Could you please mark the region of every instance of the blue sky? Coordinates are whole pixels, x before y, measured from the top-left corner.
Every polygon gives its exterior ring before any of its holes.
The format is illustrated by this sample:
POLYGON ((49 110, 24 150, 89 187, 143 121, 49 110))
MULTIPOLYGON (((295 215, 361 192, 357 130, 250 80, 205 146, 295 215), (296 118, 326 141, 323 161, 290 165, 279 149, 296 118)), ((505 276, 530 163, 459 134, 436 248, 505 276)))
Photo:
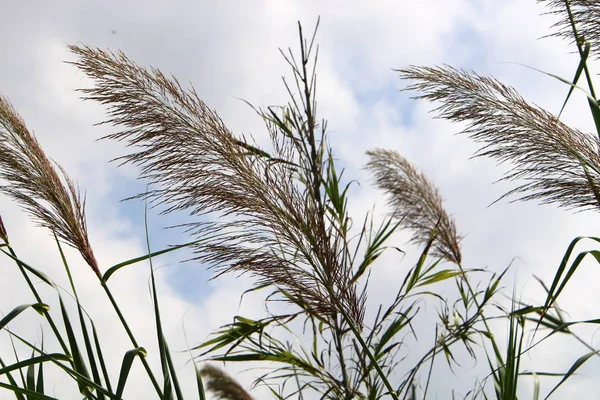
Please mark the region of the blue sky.
MULTIPOLYGON (((40 1, 3 3, 0 7, 0 49, 4 55, 0 68, 0 92, 9 98, 52 158, 64 166, 87 193, 89 227, 92 243, 103 268, 144 252, 143 202, 118 202, 144 189, 145 182, 136 181, 137 169, 106 163, 125 152, 123 144, 95 140, 113 131, 109 126, 92 126, 105 118, 101 106, 80 101, 75 90, 91 83, 65 60, 73 60, 65 44, 86 44, 123 51, 141 65, 151 65, 177 76, 182 83, 191 81, 202 99, 219 114, 234 133, 252 133, 259 143, 267 139, 261 121, 238 97, 260 106, 281 104, 287 100, 280 77, 289 73, 277 49, 297 46, 297 20, 310 32, 320 15, 319 116, 327 119, 333 148, 348 177, 361 183, 351 190, 353 213, 359 218, 376 203, 378 213, 385 211, 383 199, 370 187, 363 151, 377 146, 398 150, 437 183, 461 233, 466 234, 462 250, 468 267, 501 271, 514 259, 515 280, 524 299, 540 298, 542 293, 532 280, 533 273, 548 280, 572 237, 594 234, 599 219, 592 213, 573 215, 550 206, 505 201, 487 207, 514 184, 494 183, 504 171, 489 160, 469 159, 477 147, 466 138, 454 135, 461 127, 433 118, 430 104, 410 100, 394 68, 416 65, 448 64, 494 76, 516 87, 528 99, 557 113, 568 88, 552 79, 509 62, 519 62, 570 78, 577 63, 568 44, 554 39, 541 39, 553 21, 534 0, 478 1, 305 1, 258 1, 251 4, 233 1, 180 1, 80 2, 63 0, 50 3, 40 1)), ((158 259, 161 292, 173 348, 185 349, 181 325, 184 320, 188 337, 193 345, 236 314, 261 313, 261 298, 251 296, 238 308, 239 295, 252 283, 246 278, 228 277, 207 283, 210 273, 196 263, 178 265, 182 254, 158 259)), ((8 200, 0 197, 0 212, 16 247, 35 265, 45 265, 48 273, 59 280, 61 266, 49 234, 37 228, 8 200)), ((151 322, 146 267, 124 271, 115 288, 141 335, 151 343, 148 327, 151 322)), ((100 295, 95 278, 73 251, 69 258, 78 266, 77 277, 89 292, 89 312, 107 320, 104 333, 117 352, 112 361, 117 364, 127 347, 100 295)), ((561 303, 575 318, 596 317, 598 272, 590 268, 580 272, 561 303), (586 303, 579 301, 579 294, 586 293, 586 303)), ((371 277, 373 305, 383 299, 399 276, 397 268, 408 268, 411 259, 399 260, 387 257, 371 277)), ((155 248, 188 240, 181 231, 161 228, 186 221, 185 215, 158 217, 156 210, 151 213, 151 237, 155 248)), ((531 364, 565 371, 576 358, 570 343, 557 341, 550 352, 535 352, 531 364)), ((592 378, 599 365, 593 360, 579 379, 554 398, 573 398, 600 389, 592 378)), ((0 282, 0 311, 5 313, 26 297, 11 281, 9 272, 0 282)), ((576 99, 566 112, 565 120, 586 131, 593 126, 582 99, 576 99)), ((447 389, 468 390, 441 364, 438 398, 449 398, 447 389)), ((147 389, 139 385, 128 397, 145 397, 147 389)), ((465 375, 479 374, 481 366, 467 365, 465 375)), ((253 376, 251 372, 238 375, 243 382, 250 383, 253 376)), ((21 328, 40 326, 33 318, 21 328)), ((4 355, 8 342, 2 337, 0 347, 4 355)), ((405 247, 406 236, 398 236, 398 245, 405 247)), ((588 329, 590 341, 600 344, 588 329)), ((133 382, 145 382, 139 373, 133 382)), ((191 375, 190 365, 181 368, 191 375)))

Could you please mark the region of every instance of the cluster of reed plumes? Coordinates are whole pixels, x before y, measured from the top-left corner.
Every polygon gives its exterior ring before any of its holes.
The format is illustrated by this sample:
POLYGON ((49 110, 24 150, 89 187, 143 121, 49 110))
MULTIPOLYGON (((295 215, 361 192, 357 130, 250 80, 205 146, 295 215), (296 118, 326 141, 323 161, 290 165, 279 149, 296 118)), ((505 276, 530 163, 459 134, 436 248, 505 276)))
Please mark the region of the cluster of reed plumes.
MULTIPOLYGON (((474 358, 473 342, 494 350, 487 358, 497 399, 516 399, 525 320, 532 320, 557 332, 573 334, 560 314, 549 309, 581 260, 572 263, 567 278, 560 280, 578 238, 570 247, 543 306, 506 311, 511 333, 504 356, 489 326, 487 312, 504 274, 493 275, 485 289, 471 283, 469 270, 462 267, 461 237, 434 184, 395 150, 370 149, 366 167, 388 199, 389 213, 377 227, 373 216, 367 216, 362 226, 354 226, 347 207, 349 183, 345 185, 327 136, 326 123, 317 119, 315 70, 318 51, 313 38, 306 40, 300 27, 300 54, 283 53, 293 72, 293 82, 284 81, 291 100, 286 106, 255 110, 265 122, 271 140, 267 148, 229 130, 219 116, 202 101, 192 87, 189 91, 157 69, 139 66, 125 55, 87 46, 69 46, 77 60, 71 63, 94 81, 94 87, 81 90, 84 98, 107 106, 109 123, 122 129, 105 138, 125 142, 131 151, 116 160, 140 167, 140 178, 149 181, 149 190, 136 196, 162 208, 162 213, 187 212, 191 219, 184 226, 193 238, 194 260, 215 270, 215 276, 227 273, 248 274, 255 278, 256 289, 271 289, 267 301, 285 301, 294 307, 284 313, 273 312, 258 321, 239 316, 194 349, 200 358, 226 362, 261 361, 276 363, 272 370, 256 380, 268 386, 275 398, 304 397, 312 393, 328 399, 417 399, 418 387, 426 398, 432 373, 419 374, 442 353, 450 364, 454 363, 453 346, 461 342, 474 358), (372 321, 367 318, 368 275, 373 264, 389 245, 395 231, 409 229, 414 243, 424 249, 416 264, 409 269, 391 304, 381 305, 372 321), (402 349, 413 330, 419 302, 428 296, 441 301, 440 320, 435 326, 434 346, 413 365, 407 365, 402 349), (460 300, 442 298, 431 286, 443 281, 456 282, 460 300)), ((23 379, 21 385, 9 372, 28 367, 27 377, 46 362, 60 365, 76 382, 84 398, 120 398, 134 358, 139 357, 159 398, 183 398, 162 328, 152 268, 150 272, 163 379, 156 377, 108 287, 108 279, 121 268, 183 246, 177 246, 121 263, 103 272, 96 262, 86 230, 84 203, 75 185, 62 168, 50 161, 7 99, 0 97, 0 191, 18 202, 42 226, 51 230, 57 239, 76 248, 99 279, 134 347, 126 354, 116 390, 112 389, 92 320, 86 317, 72 281, 84 346, 79 345, 65 309, 60 308, 65 331, 59 329, 30 279, 34 276, 53 287, 52 281, 17 257, 0 218, 0 249, 19 267, 38 303, 31 305, 44 315, 63 351, 52 355, 28 342, 36 355, 27 363, 2 366, 10 383, 1 385, 19 395, 44 394, 43 380, 23 379)), ((510 192, 523 200, 535 199, 582 211, 600 206, 600 139, 564 125, 557 116, 525 101, 514 89, 494 79, 446 66, 438 67, 411 67, 399 70, 402 78, 413 82, 407 89, 419 92, 418 97, 442 103, 437 109, 440 117, 468 124, 465 133, 482 145, 479 155, 514 164, 504 179, 524 182, 510 192)), ((552 13, 561 14, 557 35, 575 39, 582 61, 573 85, 584 72, 590 91, 590 106, 600 134, 600 113, 585 60, 597 50, 599 4, 589 1, 546 1, 552 13)), ((199 398, 204 398, 203 378, 207 389, 220 399, 251 399, 249 392, 222 371, 210 365, 197 370, 199 398)), ((474 398, 487 395, 485 380, 466 395, 474 398)), ((0 329, 23 311, 19 308, 0 321, 0 329)))

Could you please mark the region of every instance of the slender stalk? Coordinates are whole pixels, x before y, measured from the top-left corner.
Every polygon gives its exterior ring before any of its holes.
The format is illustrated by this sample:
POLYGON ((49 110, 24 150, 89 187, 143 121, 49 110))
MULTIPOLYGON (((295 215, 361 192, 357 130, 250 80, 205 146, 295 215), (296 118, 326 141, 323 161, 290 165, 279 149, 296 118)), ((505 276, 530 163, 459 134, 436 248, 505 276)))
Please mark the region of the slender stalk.
POLYGON ((333 315, 334 327, 334 333, 333 337, 340 364, 340 367, 342 375, 342 382, 344 387, 345 393, 344 399, 351 400, 353 395, 353 391, 350 385, 346 366, 345 357, 343 351, 342 340, 343 342, 342 332, 338 318, 337 314, 333 315))
POLYGON ((482 307, 479 303, 477 299, 476 293, 473 288, 467 275, 460 262, 456 264, 459 268, 472 298, 478 310, 480 310, 479 314, 484 325, 489 335, 490 340, 493 347, 496 355, 500 355, 501 354, 496 342, 493 334, 490 328, 483 312, 482 311, 482 307))
MULTIPOLYGON (((101 282, 101 285, 105 291, 110 301, 129 337, 134 347, 138 348, 139 346, 123 315, 110 290, 105 282, 101 282)), ((162 400, 163 395, 159 385, 145 357, 140 357, 142 363, 157 393, 162 400)))
MULTIPOLYGON (((575 21, 569 2, 565 0, 565 4, 569 19, 573 32, 575 38, 575 42, 578 49, 578 52, 581 58, 583 58, 582 42, 578 33, 575 21)), ((584 70, 589 89, 590 89, 590 94, 595 100, 596 97, 590 73, 586 62, 584 65, 584 70)))
POLYGON ((391 397, 395 400, 400 400, 396 392, 389 381, 386 375, 379 365, 377 361, 364 340, 359 330, 348 313, 344 309, 336 297, 332 295, 332 299, 333 299, 338 310, 342 315, 348 324, 356 339, 359 343, 367 356, 373 365, 378 374, 382 380, 391 397))

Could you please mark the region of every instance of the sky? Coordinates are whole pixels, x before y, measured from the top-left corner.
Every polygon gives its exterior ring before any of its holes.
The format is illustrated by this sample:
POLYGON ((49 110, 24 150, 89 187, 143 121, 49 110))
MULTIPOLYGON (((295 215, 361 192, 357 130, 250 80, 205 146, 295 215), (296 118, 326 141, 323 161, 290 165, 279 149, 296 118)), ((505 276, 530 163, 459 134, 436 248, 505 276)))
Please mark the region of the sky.
MULTIPOLYGON (((359 218, 375 206, 378 213, 385 212, 385 201, 373 187, 364 166, 366 150, 378 147, 395 149, 426 173, 438 186, 462 235, 464 266, 499 272, 513 263, 505 284, 507 296, 513 292, 524 301, 541 301, 545 293, 533 278, 534 274, 549 283, 570 241, 577 236, 594 235, 599 219, 593 212, 574 214, 549 205, 504 201, 489 205, 516 184, 497 181, 508 166, 497 166, 493 161, 471 157, 477 148, 468 138, 457 134, 461 127, 433 117, 431 103, 411 100, 395 69, 413 65, 451 65, 495 77, 517 88, 526 99, 557 113, 568 89, 563 83, 516 64, 523 63, 570 79, 578 62, 569 43, 546 37, 553 21, 534 0, 360 1, 213 1, 100 1, 0 2, 0 50, 4 56, 0 68, 0 94, 7 96, 53 160, 61 164, 86 194, 89 236, 102 269, 145 253, 144 203, 120 200, 143 191, 146 183, 136 180, 138 171, 132 166, 119 167, 108 161, 125 153, 124 144, 97 139, 115 130, 109 126, 94 126, 106 117, 101 105, 81 101, 76 89, 92 85, 69 61, 74 60, 66 44, 84 44, 123 51, 140 65, 155 67, 193 85, 201 98, 219 114, 232 132, 253 135, 260 144, 268 138, 261 120, 240 98, 260 107, 285 103, 287 99, 280 77, 291 75, 277 48, 297 47, 297 21, 309 32, 321 16, 317 40, 320 46, 317 95, 320 117, 327 119, 332 147, 349 180, 357 181, 350 192, 352 213, 359 218)), ((252 283, 248 277, 229 276, 209 281, 212 273, 199 263, 178 263, 187 257, 184 251, 154 260, 167 336, 176 355, 185 391, 193 396, 193 369, 184 350, 198 343, 236 315, 257 316, 264 312, 260 295, 240 296, 252 283)), ((0 197, 0 212, 16 252, 31 265, 41 269, 63 286, 68 285, 56 246, 48 232, 35 226, 23 212, 6 197, 0 197)), ((123 353, 131 347, 95 277, 75 251, 66 252, 87 312, 94 316, 104 344, 112 350, 108 362, 117 372, 123 353)), ((155 349, 147 265, 140 264, 119 272, 110 284, 140 342, 152 353, 155 349)), ((598 306, 599 272, 591 262, 580 269, 559 302, 572 319, 596 318, 598 306)), ((566 371, 586 349, 572 340, 558 339, 532 352, 525 367, 539 370, 566 371)), ((487 374, 484 360, 467 362, 450 372, 443 361, 437 365, 432 398, 450 398, 451 389, 462 395, 472 387, 472 377, 487 374)), ((386 255, 371 276, 370 305, 384 301, 415 258, 414 254, 403 259, 386 255)), ((0 260, 0 313, 33 299, 9 260, 0 260)), ((186 215, 161 216, 153 209, 148 216, 153 250, 190 240, 181 230, 163 228, 188 220, 186 215)), ((591 359, 553 399, 583 398, 600 391, 598 359, 591 359)), ((568 107, 563 120, 586 132, 594 127, 581 94, 568 107)), ((151 398, 152 392, 140 367, 133 371, 124 398, 151 398)), ((32 311, 10 328, 41 338, 42 320, 32 311)), ((76 388, 57 377, 48 392, 62 399, 77 398, 76 388)), ((234 365, 226 368, 248 387, 257 373, 234 365)), ((12 354, 8 334, 0 334, 0 356, 12 354)), ((600 339, 591 328, 580 330, 586 341, 600 347, 600 339)), ((531 384, 523 379, 523 398, 531 398, 531 384)), ((543 379, 542 392, 547 393, 557 380, 543 379)), ((401 234, 397 245, 413 251, 401 234)), ((425 315, 435 319, 435 309, 428 309, 425 315)), ((264 388, 252 392, 266 399, 264 388)), ((11 396, 0 391, 0 399, 11 396)), ((499 325, 499 337, 506 333, 499 325)))

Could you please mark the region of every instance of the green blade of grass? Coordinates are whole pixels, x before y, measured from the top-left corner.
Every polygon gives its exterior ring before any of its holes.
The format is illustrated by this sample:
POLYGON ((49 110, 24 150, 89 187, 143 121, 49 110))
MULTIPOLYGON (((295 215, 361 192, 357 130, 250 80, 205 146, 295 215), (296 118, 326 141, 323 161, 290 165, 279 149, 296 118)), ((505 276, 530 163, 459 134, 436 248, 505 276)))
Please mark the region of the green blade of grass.
POLYGON ((582 91, 586 95, 590 109, 598 134, 600 135, 600 106, 595 98, 589 93, 584 89, 574 84, 568 80, 557 75, 546 72, 542 70, 519 63, 514 63, 526 67, 554 78, 574 88, 582 91))
MULTIPOLYGON (((18 387, 18 386, 14 378, 10 372, 9 372, 5 374, 12 387, 18 387)), ((17 400, 26 400, 24 396, 19 392, 13 391, 17 400)), ((0 367, 5 368, 6 368, 6 365, 0 357, 0 367)))
POLYGON ((0 331, 11 321, 19 315, 25 310, 30 307, 35 309, 39 313, 43 309, 49 310, 49 306, 45 304, 41 303, 34 303, 30 304, 24 304, 16 307, 3 317, 0 321, 0 331))
POLYGON ((184 244, 175 246, 148 254, 146 255, 131 259, 115 265, 107 270, 102 277, 102 282, 106 283, 111 276, 120 269, 127 266, 149 259, 149 258, 164 254, 186 247, 190 246, 199 242, 206 239, 201 239, 184 244))
POLYGON ((564 376, 561 380, 549 393, 544 399, 548 399, 568 378, 590 358, 596 354, 600 353, 600 349, 595 351, 592 351, 578 358, 564 376))
POLYGON ((30 272, 45 283, 51 286, 56 289, 57 287, 55 283, 46 275, 40 271, 30 266, 16 257, 2 249, 1 251, 6 255, 18 263, 22 267, 26 269, 26 270, 30 272))
POLYGON ((36 393, 44 394, 44 378, 43 367, 43 363, 40 363, 38 367, 38 371, 36 383, 35 388, 36 393))
POLYGON ((59 400, 59 399, 52 397, 26 389, 24 389, 14 385, 5 383, 0 381, 0 387, 7 389, 17 394, 23 394, 27 396, 32 399, 45 400, 59 400))
POLYGON ((449 269, 445 269, 430 275, 423 277, 420 282, 415 287, 420 287, 443 281, 457 276, 463 275, 463 272, 449 269))
POLYGON ((163 398, 169 400, 173 399, 173 385, 174 383, 178 399, 182 400, 183 398, 175 373, 174 368, 169 368, 170 355, 164 334, 162 325, 154 272, 148 227, 148 210, 146 201, 144 213, 145 233, 150 271, 152 300, 153 304, 156 330, 161 364, 163 375, 163 398))
MULTIPOLYGON (((87 325, 83 313, 83 309, 80 303, 76 288, 72 276, 70 268, 60 242, 55 234, 54 236, 57 247, 67 274, 72 291, 76 301, 77 308, 81 331, 84 341, 87 357, 92 374, 93 381, 99 386, 103 386, 101 381, 89 334, 87 329, 87 325)), ((104 396, 101 391, 97 391, 98 400, 104 400, 104 396)))
POLYGON ((571 86, 563 104, 558 115, 559 120, 567 104, 570 97, 573 92, 578 81, 582 73, 587 65, 587 61, 591 47, 589 42, 586 43, 573 79, 571 83, 571 86))
POLYGON ((192 361, 194 364, 195 372, 196 376, 196 380, 198 391, 198 399, 201 400, 206 400, 206 397, 204 387, 201 376, 201 372, 196 363, 192 361))
POLYGON ((71 357, 60 353, 53 353, 51 354, 45 354, 38 356, 32 357, 29 359, 17 362, 6 367, 0 368, 0 375, 6 374, 9 372, 21 369, 27 367, 32 364, 34 365, 40 363, 47 362, 64 361, 71 362, 71 357))
MULTIPOLYGON (((85 377, 89 382, 90 377, 78 346, 76 337, 67 311, 61 296, 59 296, 59 302, 64 325, 66 331, 73 363, 75 371, 85 377)), ((77 379, 81 394, 86 394, 90 389, 87 384, 77 379)))
POLYGON ((115 392, 116 399, 121 399, 133 361, 136 356, 145 357, 146 353, 145 349, 141 347, 129 350, 125 354, 122 363, 121 369, 119 375, 119 379, 116 394, 115 392))
POLYGON ((104 381, 109 392, 113 392, 112 391, 110 380, 104 359, 102 350, 94 323, 92 322, 92 328, 94 343, 96 350, 96 354, 98 355, 98 359, 103 375, 104 381))
MULTIPOLYGON (((31 364, 27 367, 26 376, 26 389, 30 390, 35 392, 35 364, 31 364)), ((31 358, 35 357, 35 352, 32 352, 31 358)), ((32 397, 28 396, 27 395, 28 400, 32 400, 32 397)))

